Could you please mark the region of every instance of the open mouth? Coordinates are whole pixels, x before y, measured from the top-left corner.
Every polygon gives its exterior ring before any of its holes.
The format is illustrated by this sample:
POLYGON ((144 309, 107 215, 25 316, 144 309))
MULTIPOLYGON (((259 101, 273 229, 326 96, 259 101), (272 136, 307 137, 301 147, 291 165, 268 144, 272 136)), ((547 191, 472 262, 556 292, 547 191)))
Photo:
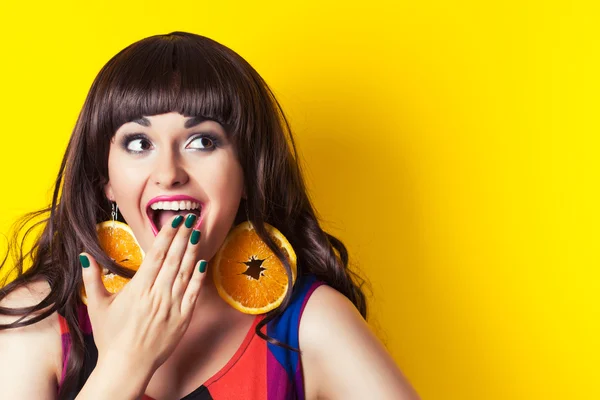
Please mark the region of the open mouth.
POLYGON ((168 201, 164 202, 159 201, 148 207, 146 211, 151 224, 154 235, 156 236, 163 226, 171 221, 176 215, 180 215, 184 216, 190 213, 196 214, 197 218, 194 229, 199 229, 203 218, 203 204, 189 201, 173 202, 168 201))

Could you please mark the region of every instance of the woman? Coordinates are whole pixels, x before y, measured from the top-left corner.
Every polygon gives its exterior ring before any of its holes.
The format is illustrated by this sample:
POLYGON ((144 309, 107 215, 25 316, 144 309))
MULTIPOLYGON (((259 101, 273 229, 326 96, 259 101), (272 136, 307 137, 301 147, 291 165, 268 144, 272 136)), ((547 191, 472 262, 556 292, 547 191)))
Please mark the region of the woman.
POLYGON ((122 50, 103 67, 91 87, 64 156, 50 208, 29 215, 30 219, 50 213, 32 254, 32 268, 22 271, 27 254, 18 260, 18 277, 0 291, 0 349, 2 398, 127 399, 293 399, 411 399, 418 398, 392 360, 367 326, 365 296, 348 267, 348 254, 342 242, 321 230, 301 175, 289 126, 274 96, 257 72, 235 52, 203 36, 180 32, 146 38, 122 50), (289 266, 267 235, 262 223, 275 225, 290 242, 298 257, 298 280, 279 308, 263 316, 246 315, 228 306, 217 294, 208 265, 233 226, 251 220, 261 238, 273 249, 289 271, 289 266), (102 285, 100 266, 129 277, 134 273, 116 265, 100 249, 94 227, 118 208, 146 254, 140 269, 120 293, 111 296, 102 285), (177 198, 184 195, 200 204, 196 211, 150 213, 150 203, 177 198), (82 281, 87 294, 87 306, 83 305, 79 294, 82 281))

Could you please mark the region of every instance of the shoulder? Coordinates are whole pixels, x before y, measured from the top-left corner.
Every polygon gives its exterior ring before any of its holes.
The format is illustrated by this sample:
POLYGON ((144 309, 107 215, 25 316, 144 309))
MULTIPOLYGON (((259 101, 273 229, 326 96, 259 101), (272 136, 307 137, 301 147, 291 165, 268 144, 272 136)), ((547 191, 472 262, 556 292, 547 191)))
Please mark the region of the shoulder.
POLYGON ((366 328, 366 323, 361 315, 352 302, 345 296, 337 290, 326 284, 322 284, 315 288, 311 295, 307 298, 300 325, 300 336, 310 341, 305 344, 310 344, 312 338, 323 335, 325 326, 335 330, 349 328, 355 329, 366 328))
MULTIPOLYGON (((34 282, 18 288, 8 293, 6 297, 0 301, 0 306, 9 308, 26 307, 32 306, 37 304, 45 298, 50 293, 51 289, 47 281, 41 279, 34 282)), ((20 318, 19 316, 0 315, 0 324, 12 323, 20 318)), ((43 327, 47 327, 50 318, 47 318, 33 325, 35 325, 39 329, 43 327)), ((43 311, 39 311, 33 315, 39 315, 43 311)), ((58 321, 56 316, 56 321, 58 321)))
POLYGON ((335 332, 347 332, 349 328, 351 331, 361 331, 365 329, 366 323, 352 302, 342 294, 333 288, 324 283, 316 288, 307 300, 300 323, 299 332, 299 337, 304 350, 308 351, 323 346, 323 340, 330 340, 335 339, 335 332))
POLYGON ((372 331, 352 302, 341 293, 327 285, 318 286, 307 301, 300 323, 299 332, 299 339, 306 384, 307 398, 346 399, 378 398, 385 399, 414 399, 418 398, 400 371, 390 355, 372 331))
MULTIPOLYGON (((48 317, 33 324, 22 327, 0 330, 0 359, 9 363, 12 367, 0 375, 0 386, 21 396, 44 393, 48 390, 56 390, 62 367, 62 346, 58 314, 55 312, 48 317), (17 382, 21 382, 22 387, 18 387, 17 382), (27 390, 36 390, 31 392, 27 390)), ((45 298, 50 292, 50 285, 44 280, 40 280, 15 290, 8 294, 0 303, 0 307, 12 308, 33 306, 45 298)), ((0 315, 0 324, 9 324, 19 319, 19 316, 0 315)), ((40 315, 40 311, 33 315, 40 315)))

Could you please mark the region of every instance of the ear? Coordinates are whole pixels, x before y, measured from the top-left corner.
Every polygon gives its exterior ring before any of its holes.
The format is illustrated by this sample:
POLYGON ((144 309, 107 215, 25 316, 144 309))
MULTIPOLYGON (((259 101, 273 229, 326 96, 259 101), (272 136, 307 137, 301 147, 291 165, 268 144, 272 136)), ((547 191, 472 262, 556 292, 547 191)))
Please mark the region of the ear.
POLYGON ((111 201, 115 201, 114 196, 110 182, 109 182, 104 185, 104 193, 107 199, 111 201))

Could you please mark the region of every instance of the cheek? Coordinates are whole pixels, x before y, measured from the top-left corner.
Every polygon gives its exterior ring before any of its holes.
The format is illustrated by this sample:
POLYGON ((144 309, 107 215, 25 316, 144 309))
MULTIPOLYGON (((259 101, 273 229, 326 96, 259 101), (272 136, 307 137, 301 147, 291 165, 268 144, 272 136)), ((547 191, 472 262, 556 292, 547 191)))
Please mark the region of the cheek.
POLYGON ((206 165, 204 167, 203 175, 199 184, 204 190, 207 197, 210 202, 210 211, 204 225, 205 244, 203 256, 210 261, 224 241, 233 226, 240 203, 243 190, 243 176, 241 168, 238 164, 225 166, 221 163, 212 168, 206 165))
POLYGON ((139 214, 139 203, 141 194, 143 190, 144 180, 143 174, 144 169, 138 166, 134 167, 123 162, 117 158, 109 159, 109 163, 108 168, 110 185, 113 193, 118 202, 120 212, 127 222, 136 226, 137 224, 137 214, 139 214))
POLYGON ((123 167, 119 168, 115 168, 112 172, 109 168, 109 174, 111 186, 115 192, 115 195, 120 194, 121 196, 130 197, 142 187, 144 182, 143 173, 141 168, 130 168, 123 167))
POLYGON ((215 181, 215 185, 218 191, 229 196, 233 196, 235 197, 242 192, 242 180, 240 176, 236 173, 232 173, 225 176, 219 176, 215 181))
POLYGON ((220 168, 214 168, 210 173, 210 178, 206 180, 204 186, 214 214, 210 218, 214 227, 220 232, 229 231, 235 219, 239 206, 243 190, 243 175, 241 167, 236 163, 230 161, 225 168, 222 163, 220 168))
POLYGON ((241 171, 230 171, 227 173, 217 174, 211 178, 211 189, 209 195, 215 201, 219 203, 219 208, 222 208, 226 213, 236 212, 243 190, 243 179, 241 176, 241 171))
POLYGON ((132 161, 129 157, 123 155, 119 150, 111 149, 111 153, 109 154, 108 167, 109 179, 114 190, 117 190, 123 193, 128 193, 130 188, 137 188, 143 184, 145 175, 147 174, 148 169, 151 165, 148 160, 147 162, 132 161))
POLYGON ((219 202, 224 204, 229 203, 235 203, 239 201, 243 191, 243 172, 240 165, 231 153, 227 155, 215 160, 209 164, 203 167, 202 180, 208 195, 219 202))

